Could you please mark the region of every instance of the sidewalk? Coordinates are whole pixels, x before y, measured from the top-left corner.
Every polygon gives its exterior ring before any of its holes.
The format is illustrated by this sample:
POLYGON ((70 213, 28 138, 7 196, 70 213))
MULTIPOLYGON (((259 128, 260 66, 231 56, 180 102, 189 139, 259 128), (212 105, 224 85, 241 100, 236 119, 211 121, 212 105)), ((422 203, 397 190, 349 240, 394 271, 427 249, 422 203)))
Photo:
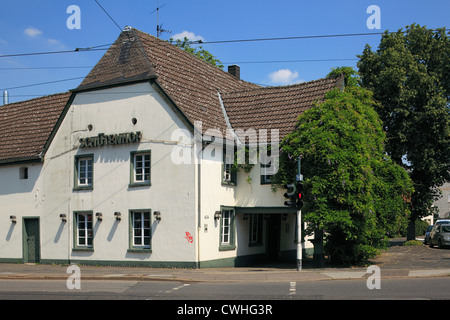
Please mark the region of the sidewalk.
MULTIPOLYGON (((186 283, 203 282, 279 282, 287 282, 335 280, 366 278, 374 274, 371 270, 368 274, 366 268, 337 268, 305 269, 298 271, 293 268, 286 269, 278 268, 224 268, 190 269, 136 268, 80 266, 81 280, 110 280, 149 281, 174 281, 186 283)), ((73 273, 67 270, 68 266, 17 264, 0 264, 0 280, 67 280, 73 273)), ((387 269, 380 266, 380 275, 382 279, 405 277, 435 277, 450 276, 450 268, 434 269, 387 269)))
MULTIPOLYGON (((188 283, 199 282, 286 282, 337 280, 367 278, 375 274, 371 271, 367 272, 367 268, 314 268, 304 260, 302 271, 297 271, 294 265, 268 265, 249 267, 190 269, 164 268, 114 267, 80 266, 81 279, 88 280, 121 280, 144 281, 175 281, 188 283)), ((405 247, 400 240, 397 244, 391 246, 388 251, 384 252, 378 257, 373 260, 373 265, 380 267, 380 278, 421 277, 450 277, 450 249, 438 249, 425 246, 417 246, 405 247)), ((13 279, 30 280, 67 280, 73 273, 67 271, 68 265, 14 264, 0 264, 0 281, 13 279)))

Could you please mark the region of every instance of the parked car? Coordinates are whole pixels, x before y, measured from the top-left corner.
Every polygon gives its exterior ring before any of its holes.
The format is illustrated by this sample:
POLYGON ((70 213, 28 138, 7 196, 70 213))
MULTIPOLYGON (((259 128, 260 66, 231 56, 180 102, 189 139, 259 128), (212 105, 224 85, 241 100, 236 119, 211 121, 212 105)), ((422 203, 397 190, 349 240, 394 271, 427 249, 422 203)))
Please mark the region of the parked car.
POLYGON ((437 244, 439 248, 442 248, 446 246, 450 246, 450 223, 446 224, 436 224, 435 226, 430 233, 429 246, 432 247, 437 244))
POLYGON ((435 225, 444 224, 450 224, 450 219, 440 219, 435 221, 435 225))
POLYGON ((425 233, 424 244, 427 245, 429 244, 429 240, 431 231, 433 229, 434 225, 429 225, 426 230, 425 233))

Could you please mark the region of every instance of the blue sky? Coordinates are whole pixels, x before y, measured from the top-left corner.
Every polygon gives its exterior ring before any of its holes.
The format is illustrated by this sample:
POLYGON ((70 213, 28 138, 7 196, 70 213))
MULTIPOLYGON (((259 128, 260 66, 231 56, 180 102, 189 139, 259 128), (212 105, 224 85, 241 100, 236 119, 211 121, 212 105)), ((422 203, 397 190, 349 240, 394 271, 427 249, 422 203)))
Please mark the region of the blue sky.
MULTIPOLYGON (((320 0, 316 1, 272 0, 159 0, 159 23, 172 32, 161 34, 162 39, 187 34, 207 41, 339 34, 378 33, 386 30, 395 31, 413 23, 424 25, 430 28, 449 27, 450 0, 430 0, 426 1, 410 0, 320 0), (380 7, 381 29, 368 29, 366 22, 372 14, 366 12, 370 4, 380 7)), ((71 51, 75 49, 110 44, 119 36, 120 30, 102 10, 94 0, 15 0, 2 3, 0 10, 0 55, 57 51, 71 51), (80 29, 67 29, 67 20, 72 15, 66 12, 69 5, 77 5, 80 9, 80 29)), ((301 62, 291 62, 298 60, 356 59, 367 43, 376 49, 381 37, 377 35, 365 36, 209 44, 202 45, 226 65, 236 63, 241 66, 241 79, 263 85, 282 85, 317 79, 325 76, 334 67, 345 65, 356 67, 356 60, 301 62)), ((39 96, 66 91, 77 86, 106 51, 72 53, 15 57, 0 57, 0 90, 8 89, 11 102, 30 99, 39 96), (68 79, 75 79, 43 85, 36 84, 68 79)), ((157 16, 155 10, 157 6, 157 0, 97 0, 108 12, 122 29, 127 25, 156 36, 157 16)))

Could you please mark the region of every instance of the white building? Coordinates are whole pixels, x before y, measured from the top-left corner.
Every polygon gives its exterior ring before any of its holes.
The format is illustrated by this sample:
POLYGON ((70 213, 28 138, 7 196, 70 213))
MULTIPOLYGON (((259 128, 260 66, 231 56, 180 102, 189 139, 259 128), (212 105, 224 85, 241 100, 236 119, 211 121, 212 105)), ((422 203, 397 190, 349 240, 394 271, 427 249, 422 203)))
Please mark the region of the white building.
MULTIPOLYGON (((248 176, 241 170, 236 174, 224 159, 234 158, 234 147, 226 149, 217 137, 237 140, 233 132, 256 133, 259 143, 266 130, 274 137, 279 132, 278 138, 268 143, 276 143, 294 128, 297 116, 328 91, 342 85, 342 79, 323 79, 291 86, 263 88, 239 79, 239 68, 234 66, 231 74, 206 63, 166 42, 134 29, 123 32, 79 86, 68 92, 0 106, 0 262, 78 263, 101 265, 192 267, 236 266, 265 261, 296 261, 296 210, 284 206, 283 190, 272 191, 267 167, 274 162, 262 164, 258 161, 248 176)), ((312 244, 305 240, 305 250, 312 249, 312 244)))

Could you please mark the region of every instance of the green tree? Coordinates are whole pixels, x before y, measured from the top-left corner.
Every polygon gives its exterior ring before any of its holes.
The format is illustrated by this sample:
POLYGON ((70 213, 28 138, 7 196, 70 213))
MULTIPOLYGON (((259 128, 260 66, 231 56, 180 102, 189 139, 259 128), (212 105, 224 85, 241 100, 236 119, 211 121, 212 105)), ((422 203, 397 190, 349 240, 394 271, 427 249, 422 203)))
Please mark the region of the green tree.
POLYGON ((322 247, 330 256, 332 262, 339 264, 358 264, 375 255, 385 244, 384 237, 390 224, 405 220, 408 212, 403 196, 412 191, 409 178, 404 170, 395 164, 384 154, 384 142, 385 136, 380 119, 374 109, 374 102, 369 91, 357 86, 355 72, 351 69, 340 69, 330 72, 332 76, 344 71, 348 85, 343 91, 336 89, 329 92, 323 102, 317 104, 300 116, 295 130, 284 138, 281 144, 280 167, 275 179, 275 183, 288 183, 293 181, 296 171, 295 159, 301 156, 305 191, 305 204, 302 210, 303 219, 307 224, 306 233, 315 235, 314 248, 314 257, 320 266, 323 262, 322 247), (381 205, 378 203, 389 199, 381 205))
POLYGON ((218 59, 208 51, 206 50, 201 46, 197 48, 193 48, 190 43, 190 40, 186 37, 185 36, 183 40, 179 39, 175 40, 172 38, 169 39, 169 43, 170 43, 195 56, 223 70, 224 67, 219 59, 218 59))
POLYGON ((408 240, 414 239, 415 220, 432 213, 432 203, 440 196, 438 188, 446 181, 450 181, 450 110, 449 106, 450 90, 450 42, 447 31, 443 28, 435 31, 414 24, 394 33, 384 32, 377 51, 373 52, 367 44, 358 63, 362 86, 373 91, 375 100, 379 102, 376 107, 387 134, 386 151, 395 162, 407 169, 414 184, 415 192, 411 195, 412 212, 408 230, 408 240))

